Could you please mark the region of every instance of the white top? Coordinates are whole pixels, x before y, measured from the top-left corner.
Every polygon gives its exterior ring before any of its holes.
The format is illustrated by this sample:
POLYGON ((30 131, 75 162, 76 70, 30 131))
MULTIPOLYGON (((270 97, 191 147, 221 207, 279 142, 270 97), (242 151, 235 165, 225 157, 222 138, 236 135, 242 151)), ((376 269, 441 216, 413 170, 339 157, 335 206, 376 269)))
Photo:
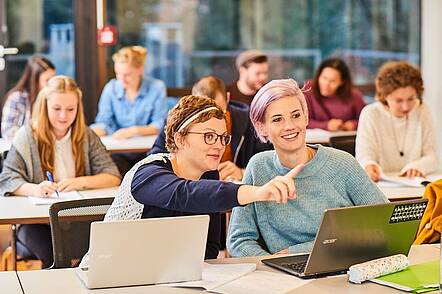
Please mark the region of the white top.
POLYGON ((70 178, 74 178, 76 174, 75 169, 75 161, 72 149, 71 136, 71 129, 70 129, 63 138, 55 141, 55 148, 54 166, 55 172, 54 177, 56 182, 66 179, 70 178))
POLYGON ((436 137, 430 111, 426 104, 417 105, 409 114, 408 117, 398 118, 392 115, 384 105, 379 102, 376 102, 365 107, 360 114, 359 122, 356 139, 356 159, 364 168, 368 165, 373 164, 380 166, 383 172, 388 173, 402 173, 409 169, 416 169, 420 171, 425 175, 436 170, 438 165, 437 146, 436 137), (403 157, 399 154, 403 151, 403 157))

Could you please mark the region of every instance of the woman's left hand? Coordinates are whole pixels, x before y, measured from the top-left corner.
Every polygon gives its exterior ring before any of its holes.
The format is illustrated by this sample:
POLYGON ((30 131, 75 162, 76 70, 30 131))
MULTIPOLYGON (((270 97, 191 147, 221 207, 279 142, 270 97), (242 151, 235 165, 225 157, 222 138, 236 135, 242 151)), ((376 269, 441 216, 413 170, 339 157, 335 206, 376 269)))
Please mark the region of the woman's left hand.
POLYGON ((133 137, 137 135, 138 133, 135 125, 134 127, 123 128, 118 130, 112 134, 112 138, 117 139, 121 140, 133 137))
POLYGON ((286 248, 282 250, 273 254, 274 255, 290 254, 289 253, 289 252, 288 248, 286 248))
POLYGON ((220 176, 220 180, 226 181, 233 180, 237 181, 241 181, 243 176, 242 170, 232 162, 230 161, 225 161, 221 163, 220 163, 218 167, 219 172, 220 176))
POLYGON ((344 122, 342 126, 342 130, 347 131, 352 131, 356 130, 356 124, 352 121, 347 121, 345 122, 344 122))
POLYGON ((424 177, 423 173, 416 169, 410 169, 406 171, 399 176, 409 177, 407 178, 416 177, 424 177))
POLYGON ((77 177, 79 178, 71 178, 65 179, 59 182, 58 183, 58 191, 61 192, 67 192, 77 190, 82 190, 86 187, 85 186, 81 177, 77 177))

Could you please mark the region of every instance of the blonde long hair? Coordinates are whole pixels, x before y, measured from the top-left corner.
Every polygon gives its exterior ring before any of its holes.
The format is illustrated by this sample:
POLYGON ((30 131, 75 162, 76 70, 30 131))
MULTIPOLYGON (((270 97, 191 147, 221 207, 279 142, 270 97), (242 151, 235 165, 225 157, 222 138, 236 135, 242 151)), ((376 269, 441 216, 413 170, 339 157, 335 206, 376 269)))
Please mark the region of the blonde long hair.
POLYGON ((31 120, 33 133, 36 139, 41 163, 43 171, 47 171, 54 172, 55 139, 51 131, 52 127, 49 121, 47 101, 53 93, 61 93, 74 92, 78 98, 77 111, 75 119, 71 126, 71 138, 73 155, 75 160, 75 171, 76 177, 81 176, 85 174, 85 157, 83 152, 83 148, 86 134, 86 127, 83 109, 82 98, 82 93, 74 80, 66 76, 59 75, 50 79, 45 87, 39 92, 34 106, 31 120))

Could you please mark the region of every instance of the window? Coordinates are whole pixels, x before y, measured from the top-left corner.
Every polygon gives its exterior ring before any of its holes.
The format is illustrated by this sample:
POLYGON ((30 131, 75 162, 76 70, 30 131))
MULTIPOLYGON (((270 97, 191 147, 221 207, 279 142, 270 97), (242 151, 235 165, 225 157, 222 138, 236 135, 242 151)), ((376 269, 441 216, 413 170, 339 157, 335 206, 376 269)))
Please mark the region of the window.
MULTIPOLYGON (((268 52, 270 59, 270 78, 284 78, 291 77, 301 82, 312 77, 316 67, 322 59, 331 56, 339 56, 349 63, 356 84, 367 84, 372 83, 377 70, 381 64, 390 59, 406 59, 415 64, 420 63, 420 0, 381 0, 377 1, 361 0, 334 1, 330 0, 190 0, 183 1, 172 0, 108 0, 108 22, 118 28, 118 45, 110 48, 110 53, 125 45, 141 45, 147 47, 149 51, 146 74, 165 80, 168 87, 176 87, 189 86, 202 75, 215 74, 229 84, 238 77, 234 66, 234 57, 243 49, 258 48, 268 52)), ((112 65, 109 57, 109 72, 112 73, 112 65)))

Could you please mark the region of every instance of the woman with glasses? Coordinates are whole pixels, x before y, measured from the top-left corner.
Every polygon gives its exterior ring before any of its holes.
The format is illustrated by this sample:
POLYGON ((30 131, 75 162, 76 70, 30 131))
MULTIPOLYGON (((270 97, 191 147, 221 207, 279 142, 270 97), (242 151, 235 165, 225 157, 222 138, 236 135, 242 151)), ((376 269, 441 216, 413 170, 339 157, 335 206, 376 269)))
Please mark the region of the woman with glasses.
POLYGON ((125 176, 117 196, 105 217, 106 221, 130 219, 180 216, 198 214, 210 214, 210 221, 205 258, 217 258, 220 243, 220 212, 256 201, 275 201, 279 203, 285 203, 290 199, 294 198, 296 193, 293 178, 303 167, 299 165, 285 176, 278 177, 259 187, 219 181, 218 166, 226 147, 230 143, 231 137, 227 132, 226 121, 224 112, 213 99, 197 96, 184 96, 169 113, 165 129, 166 139, 166 147, 170 153, 159 153, 150 155, 136 164, 125 176))
POLYGON ((423 176, 436 170, 438 163, 436 137, 430 110, 426 104, 421 101, 424 88, 420 70, 405 61, 396 61, 387 63, 381 67, 376 78, 376 102, 363 109, 360 118, 356 141, 356 158, 373 181, 379 181, 382 173, 395 173, 399 175, 408 177, 423 176))

